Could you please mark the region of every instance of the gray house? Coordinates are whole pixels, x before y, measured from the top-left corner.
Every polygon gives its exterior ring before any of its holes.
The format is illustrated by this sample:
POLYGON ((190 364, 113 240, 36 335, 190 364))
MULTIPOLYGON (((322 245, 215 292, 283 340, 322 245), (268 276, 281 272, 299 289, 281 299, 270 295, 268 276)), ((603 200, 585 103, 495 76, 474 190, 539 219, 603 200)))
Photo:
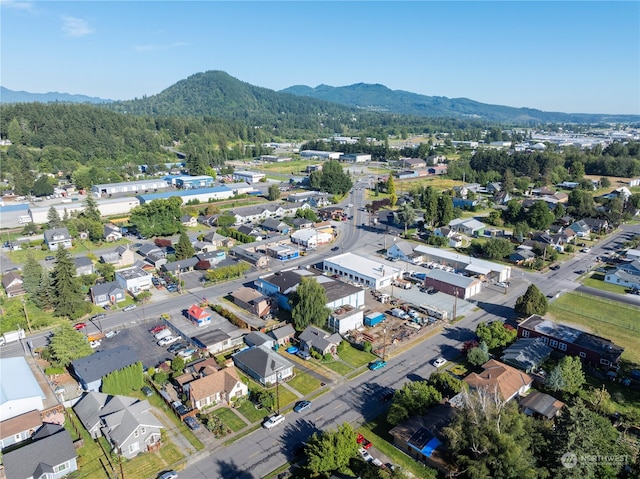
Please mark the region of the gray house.
POLYGON ((44 230, 44 240, 48 247, 52 251, 56 251, 60 247, 66 249, 70 249, 72 246, 72 240, 69 232, 67 228, 56 228, 52 229, 44 230))
POLYGON ((328 353, 335 354, 337 351, 337 347, 342 340, 342 337, 337 333, 329 333, 314 326, 308 326, 299 336, 300 343, 303 349, 307 351, 314 349, 323 355, 328 353))
POLYGON ((147 400, 123 396, 113 396, 96 392, 92 392, 85 395, 73 408, 85 428, 94 440, 102 435, 108 440, 114 451, 128 458, 132 458, 142 452, 155 449, 160 446, 162 425, 151 412, 151 407, 147 400))
POLYGON ((138 355, 134 349, 127 345, 123 345, 115 348, 97 352, 89 356, 78 359, 71 363, 73 374, 85 391, 99 391, 102 382, 102 378, 108 374, 134 364, 139 361, 138 355))
POLYGON ((102 306, 109 304, 114 304, 126 300, 126 294, 123 288, 116 282, 110 282, 94 285, 90 290, 92 301, 95 305, 102 306))
POLYGON ((89 275, 94 273, 94 268, 93 263, 91 259, 85 256, 81 257, 77 257, 73 259, 76 269, 76 275, 78 276, 89 275))
POLYGON ((233 355, 233 359, 235 366, 263 385, 268 386, 275 384, 278 381, 283 381, 293 376, 293 364, 283 357, 267 347, 259 346, 243 350, 233 355))
POLYGON ((69 432, 60 427, 54 434, 42 438, 22 447, 3 454, 3 462, 5 470, 5 474, 8 479, 32 479, 36 478, 57 479, 68 475, 78 469, 76 451, 69 432))

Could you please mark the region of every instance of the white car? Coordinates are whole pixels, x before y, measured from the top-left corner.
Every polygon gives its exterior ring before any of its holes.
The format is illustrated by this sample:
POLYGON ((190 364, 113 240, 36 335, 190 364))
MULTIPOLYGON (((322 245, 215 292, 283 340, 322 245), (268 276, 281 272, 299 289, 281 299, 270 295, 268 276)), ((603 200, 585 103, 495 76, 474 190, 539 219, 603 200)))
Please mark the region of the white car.
POLYGON ((100 347, 101 343, 101 341, 99 340, 93 340, 95 341, 90 341, 90 345, 92 349, 96 349, 96 348, 100 347))
POLYGON ((168 336, 159 340, 157 344, 160 346, 164 346, 172 344, 178 341, 181 338, 178 336, 168 336))
POLYGON ((372 460, 373 458, 368 452, 365 448, 361 448, 360 447, 359 452, 362 458, 365 462, 368 462, 372 460))
POLYGON ((582 252, 587 253, 588 253, 592 250, 591 249, 590 247, 586 247, 582 249, 582 252))
POLYGON ((131 304, 122 309, 124 312, 128 312, 133 310, 136 309, 137 306, 135 304, 131 304))
POLYGON ((263 427, 267 429, 270 429, 285 421, 285 417, 279 414, 274 416, 270 417, 263 423, 263 427))
POLYGON ((438 368, 442 366, 447 362, 444 358, 440 357, 436 359, 432 363, 434 367, 438 368))

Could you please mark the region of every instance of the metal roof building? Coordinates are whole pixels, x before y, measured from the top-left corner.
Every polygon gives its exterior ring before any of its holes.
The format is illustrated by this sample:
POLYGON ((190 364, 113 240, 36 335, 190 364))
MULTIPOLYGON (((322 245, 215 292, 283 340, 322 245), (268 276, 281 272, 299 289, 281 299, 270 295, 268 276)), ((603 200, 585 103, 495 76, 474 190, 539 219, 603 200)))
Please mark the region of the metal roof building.
POLYGON ((325 273, 340 275, 342 278, 351 282, 361 284, 376 290, 391 285, 392 281, 401 276, 402 270, 398 268, 392 267, 367 258, 350 253, 346 253, 323 260, 323 269, 325 273))

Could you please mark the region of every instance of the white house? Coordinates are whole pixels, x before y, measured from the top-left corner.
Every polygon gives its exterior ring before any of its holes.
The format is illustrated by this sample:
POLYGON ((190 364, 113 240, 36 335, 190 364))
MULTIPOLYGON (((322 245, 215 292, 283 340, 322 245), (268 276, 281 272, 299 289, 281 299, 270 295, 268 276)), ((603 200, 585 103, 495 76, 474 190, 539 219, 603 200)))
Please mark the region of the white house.
POLYGON ((44 231, 44 240, 48 247, 52 251, 56 251, 61 247, 65 249, 70 249, 72 246, 72 240, 69 232, 67 228, 56 228, 50 229, 44 231))
POLYGON ((472 218, 468 219, 462 219, 454 219, 448 224, 452 231, 467 235, 468 236, 477 236, 481 235, 487 225, 479 221, 472 218))
POLYGON ((291 242, 306 247, 317 247, 318 245, 327 244, 333 241, 333 235, 327 232, 320 231, 313 228, 309 228, 296 231, 291 236, 291 242))
POLYGON ((116 282, 124 289, 134 294, 151 289, 152 283, 152 274, 143 270, 143 269, 137 266, 115 271, 115 276, 116 282))

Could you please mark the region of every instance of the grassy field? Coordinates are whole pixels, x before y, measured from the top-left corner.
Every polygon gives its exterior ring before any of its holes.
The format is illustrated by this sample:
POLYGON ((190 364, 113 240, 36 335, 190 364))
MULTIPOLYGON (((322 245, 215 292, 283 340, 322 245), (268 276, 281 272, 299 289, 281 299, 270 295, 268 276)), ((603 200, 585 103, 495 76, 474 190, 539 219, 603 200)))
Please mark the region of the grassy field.
POLYGON ((222 422, 234 432, 236 432, 244 428, 247 424, 236 414, 227 408, 219 408, 212 412, 212 414, 219 418, 222 422))
POLYGON ((551 304, 547 316, 560 322, 571 323, 594 334, 604 337, 625 348, 622 358, 640 366, 640 350, 638 346, 640 342, 640 325, 637 320, 640 316, 640 308, 587 295, 568 293, 561 296, 551 304))
POLYGON ((593 273, 592 275, 584 278, 582 282, 583 285, 601 290, 610 292, 618 294, 626 294, 627 287, 605 282, 603 273, 593 273))
POLYGON ((296 374, 293 379, 289 380, 287 384, 305 396, 311 393, 320 387, 321 383, 318 379, 300 371, 301 370, 296 370, 296 374))
POLYGON ((342 360, 355 368, 359 368, 378 358, 374 354, 362 351, 354 347, 350 344, 345 341, 345 344, 339 353, 339 356, 342 360))

